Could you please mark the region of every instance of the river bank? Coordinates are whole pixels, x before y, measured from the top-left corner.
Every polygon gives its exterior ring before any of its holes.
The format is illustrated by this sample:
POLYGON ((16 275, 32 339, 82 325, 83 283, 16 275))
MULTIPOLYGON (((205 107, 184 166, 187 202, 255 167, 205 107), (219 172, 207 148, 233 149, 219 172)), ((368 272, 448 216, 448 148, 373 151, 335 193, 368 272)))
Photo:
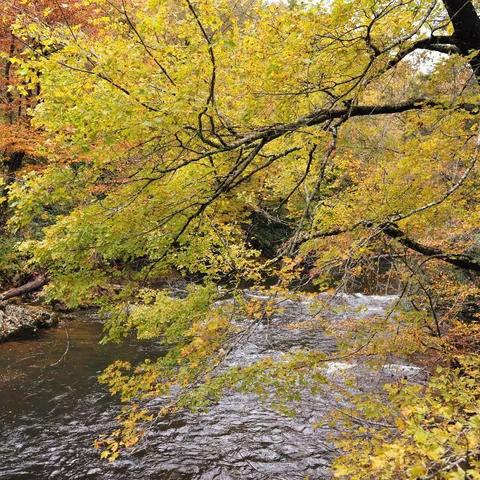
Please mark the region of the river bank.
POLYGON ((24 336, 32 335, 40 329, 45 328, 49 328, 58 324, 59 320, 58 314, 54 310, 38 305, 6 302, 0 305, 0 343, 5 341, 24 336))

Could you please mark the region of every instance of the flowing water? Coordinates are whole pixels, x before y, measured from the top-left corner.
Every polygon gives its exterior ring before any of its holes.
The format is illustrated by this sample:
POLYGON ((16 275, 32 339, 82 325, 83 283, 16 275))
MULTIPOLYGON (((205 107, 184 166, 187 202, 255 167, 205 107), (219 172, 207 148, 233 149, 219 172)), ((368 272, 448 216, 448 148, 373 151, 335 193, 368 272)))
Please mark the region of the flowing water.
MULTIPOLYGON (((162 354, 162 347, 155 342, 143 343, 131 340, 119 345, 99 345, 102 325, 94 316, 79 314, 63 327, 41 331, 35 339, 21 340, 0 344, 0 480, 95 479, 119 480, 176 479, 329 479, 329 465, 335 452, 328 437, 328 426, 312 429, 312 424, 321 421, 327 408, 336 400, 325 394, 308 397, 300 405, 300 414, 293 419, 282 415, 259 403, 253 395, 229 394, 207 413, 197 414, 184 413, 162 420, 149 434, 143 447, 133 455, 125 455, 112 464, 100 461, 92 443, 96 436, 112 427, 112 420, 120 405, 97 381, 97 376, 112 360, 121 359, 133 361, 162 354)), ((291 324, 309 319, 309 302, 288 300, 283 303, 284 310, 267 325, 259 325, 246 342, 228 356, 229 364, 246 364, 267 355, 272 356, 300 347, 315 347, 332 354, 335 350, 335 343, 319 329, 292 328, 291 324)), ((344 305, 346 310, 322 313, 332 321, 347 314, 365 316, 382 314, 395 299, 388 296, 365 296, 357 294, 339 297, 336 302, 344 305)), ((329 376, 352 366, 342 363, 330 363, 325 370, 329 376)), ((368 386, 379 380, 365 374, 364 383, 368 386)))

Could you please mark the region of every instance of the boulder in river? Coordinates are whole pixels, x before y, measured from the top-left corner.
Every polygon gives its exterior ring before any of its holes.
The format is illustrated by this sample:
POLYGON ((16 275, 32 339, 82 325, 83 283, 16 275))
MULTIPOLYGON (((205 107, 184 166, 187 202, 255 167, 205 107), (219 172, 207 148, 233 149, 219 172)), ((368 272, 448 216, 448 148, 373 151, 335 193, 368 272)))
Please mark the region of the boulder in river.
POLYGON ((0 305, 0 342, 16 337, 36 332, 40 328, 48 328, 58 323, 58 318, 54 313, 43 307, 34 305, 22 305, 10 303, 0 305))

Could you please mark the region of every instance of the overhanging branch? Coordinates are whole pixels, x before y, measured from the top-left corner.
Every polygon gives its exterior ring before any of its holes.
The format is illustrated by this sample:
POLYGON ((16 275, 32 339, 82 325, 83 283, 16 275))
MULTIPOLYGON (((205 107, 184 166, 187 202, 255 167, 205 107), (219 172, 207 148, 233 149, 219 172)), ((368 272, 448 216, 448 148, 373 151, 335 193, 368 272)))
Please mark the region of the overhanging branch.
POLYGON ((435 258, 462 269, 480 272, 480 260, 472 256, 465 254, 448 253, 436 248, 424 245, 409 237, 394 223, 389 223, 382 226, 382 232, 389 237, 394 239, 404 246, 425 256, 435 258))

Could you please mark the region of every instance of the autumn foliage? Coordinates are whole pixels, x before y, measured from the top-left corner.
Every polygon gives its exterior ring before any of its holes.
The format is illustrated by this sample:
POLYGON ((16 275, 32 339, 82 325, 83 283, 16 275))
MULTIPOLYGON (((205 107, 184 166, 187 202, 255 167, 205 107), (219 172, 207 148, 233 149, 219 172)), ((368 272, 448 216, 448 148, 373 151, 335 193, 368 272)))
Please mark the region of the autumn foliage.
POLYGON ((111 460, 140 440, 139 429, 152 416, 137 405, 142 400, 180 390, 187 393, 168 409, 204 406, 230 388, 282 385, 285 391, 314 371, 322 352, 300 351, 282 364, 268 361, 219 376, 211 375, 242 334, 234 319, 241 315, 255 322, 267 321, 276 307, 270 302, 256 306, 244 298, 241 286, 250 285, 275 297, 292 295, 292 290, 388 292, 399 295, 392 313, 366 322, 354 317, 330 329, 347 358, 367 358, 372 369, 387 357, 415 359, 433 374, 425 386, 389 386, 385 398, 358 399, 355 416, 364 420, 362 435, 339 440, 345 455, 335 464, 338 477, 389 479, 412 478, 478 479, 479 349, 480 198, 479 194, 480 102, 480 11, 476 2, 384 0, 279 2, 206 0, 27 2, 19 1, 3 8, 0 43, 2 64, 0 146, 6 166, 18 153, 43 160, 43 168, 8 179, 6 231, 19 237, 15 247, 30 269, 47 273, 51 281, 43 293, 47 301, 60 301, 72 307, 98 303, 106 314, 106 340, 120 341, 133 332, 141 339, 160 338, 169 347, 167 356, 135 366, 119 362, 108 368, 101 379, 127 403, 119 429, 97 443, 111 460), (174 278, 188 283, 184 298, 175 298, 157 285, 174 278), (219 306, 219 298, 235 298, 236 311, 219 306), (448 391, 459 388, 463 394, 453 399, 448 391))

